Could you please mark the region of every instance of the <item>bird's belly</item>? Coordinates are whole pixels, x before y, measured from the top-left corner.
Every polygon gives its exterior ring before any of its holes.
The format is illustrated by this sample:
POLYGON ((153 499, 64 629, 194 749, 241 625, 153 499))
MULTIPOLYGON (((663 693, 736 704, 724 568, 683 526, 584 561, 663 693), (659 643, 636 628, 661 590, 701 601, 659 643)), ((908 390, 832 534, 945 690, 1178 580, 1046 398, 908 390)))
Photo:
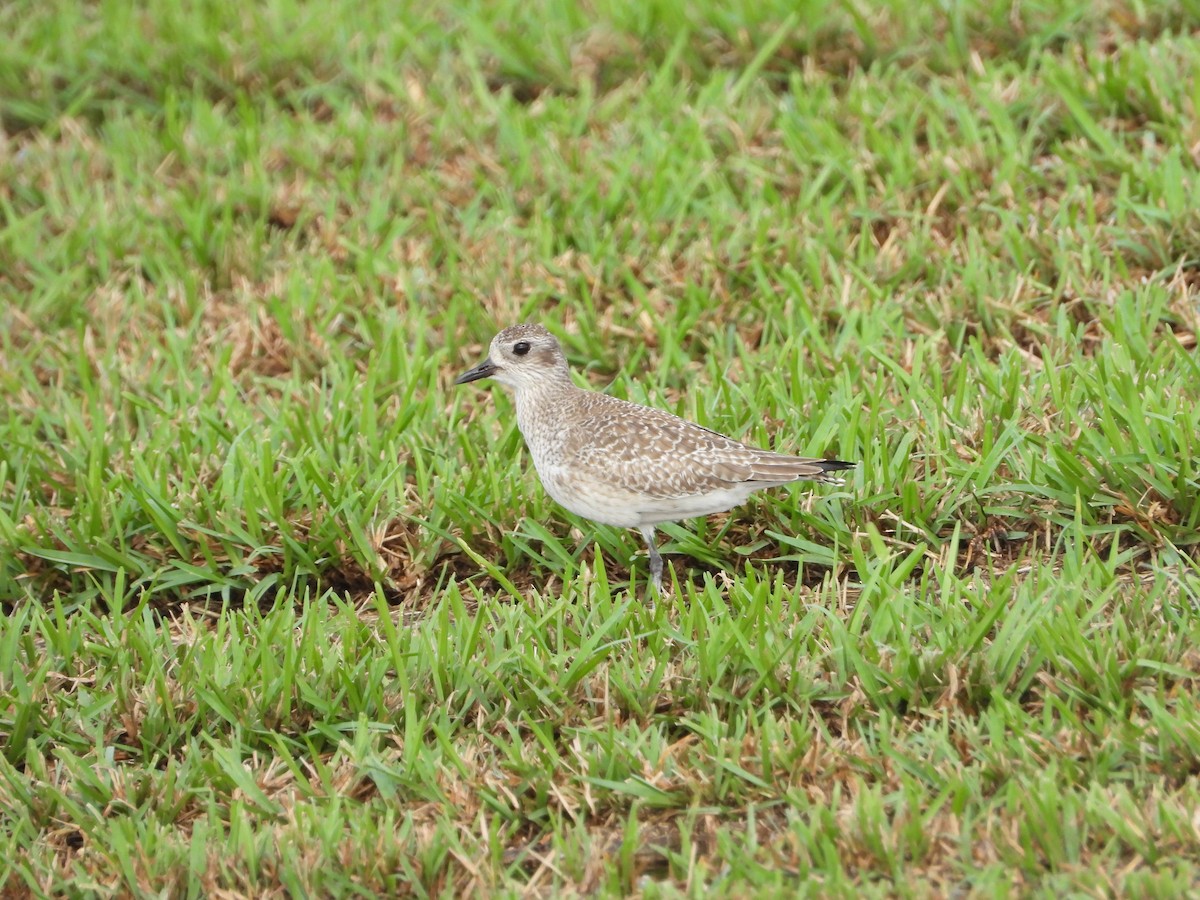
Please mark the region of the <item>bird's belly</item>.
POLYGON ((748 495, 764 485, 737 485, 704 493, 677 497, 657 497, 638 491, 632 491, 615 484, 580 477, 569 468, 544 464, 536 466, 542 484, 551 498, 571 512, 600 523, 622 527, 636 527, 705 516, 730 509, 743 503, 748 495))
POLYGON ((697 494, 680 497, 656 498, 651 502, 643 502, 639 525, 651 525, 659 523, 706 516, 725 511, 742 504, 753 491, 765 486, 744 484, 697 494))
POLYGON ((641 496, 617 487, 588 479, 581 479, 568 469, 552 466, 537 466, 539 477, 548 494, 558 503, 571 512, 603 524, 624 527, 635 527, 642 523, 640 512, 641 496))

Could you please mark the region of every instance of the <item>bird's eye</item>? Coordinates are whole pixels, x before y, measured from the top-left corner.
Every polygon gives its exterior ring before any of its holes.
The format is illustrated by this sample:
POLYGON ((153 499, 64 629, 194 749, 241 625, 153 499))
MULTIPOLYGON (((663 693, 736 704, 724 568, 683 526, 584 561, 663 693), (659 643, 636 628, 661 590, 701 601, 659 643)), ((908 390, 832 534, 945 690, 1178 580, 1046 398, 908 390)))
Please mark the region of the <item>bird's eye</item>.
POLYGON ((518 356, 524 356, 530 351, 530 343, 526 341, 520 341, 513 345, 513 353, 518 356))

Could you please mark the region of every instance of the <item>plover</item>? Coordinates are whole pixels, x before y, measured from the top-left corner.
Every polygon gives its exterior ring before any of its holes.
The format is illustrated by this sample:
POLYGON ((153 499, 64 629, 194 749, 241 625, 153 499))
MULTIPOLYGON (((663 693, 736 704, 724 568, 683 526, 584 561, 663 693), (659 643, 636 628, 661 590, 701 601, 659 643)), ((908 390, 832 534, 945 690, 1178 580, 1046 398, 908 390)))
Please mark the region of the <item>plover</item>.
POLYGON ((715 514, 741 504, 755 490, 802 480, 839 484, 844 480, 831 473, 853 468, 854 463, 833 459, 800 458, 755 448, 664 411, 578 387, 573 383, 565 357, 556 338, 540 324, 519 324, 504 329, 492 340, 486 360, 455 379, 458 385, 490 377, 512 390, 518 423, 542 484, 550 496, 567 510, 602 524, 639 529, 647 544, 654 587, 661 592, 663 563, 654 538, 656 524, 715 514))

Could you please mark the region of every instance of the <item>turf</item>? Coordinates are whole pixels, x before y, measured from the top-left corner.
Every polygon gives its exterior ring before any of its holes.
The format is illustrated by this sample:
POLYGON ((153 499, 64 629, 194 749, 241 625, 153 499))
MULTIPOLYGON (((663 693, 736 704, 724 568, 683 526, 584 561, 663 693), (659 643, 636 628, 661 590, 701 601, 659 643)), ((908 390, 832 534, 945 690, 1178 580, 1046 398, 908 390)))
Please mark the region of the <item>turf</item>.
POLYGON ((1200 889, 1200 363, 1199 8, 1192 2, 611 2, 139 4, 19 1, 0 13, 0 389, 0 895, 641 894, 647 896, 1175 896, 1200 889), (502 325, 536 319, 558 333, 581 383, 673 411, 765 447, 861 462, 847 486, 765 492, 731 513, 669 529, 670 597, 645 605, 646 560, 638 536, 572 518, 540 490, 502 391, 451 385, 502 325))

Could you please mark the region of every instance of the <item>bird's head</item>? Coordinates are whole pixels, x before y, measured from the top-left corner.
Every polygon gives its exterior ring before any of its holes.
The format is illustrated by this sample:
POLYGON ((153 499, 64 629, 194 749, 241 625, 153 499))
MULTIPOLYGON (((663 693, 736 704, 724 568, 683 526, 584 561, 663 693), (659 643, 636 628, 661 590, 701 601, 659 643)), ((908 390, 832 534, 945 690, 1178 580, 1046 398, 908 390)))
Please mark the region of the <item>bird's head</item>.
POLYGON ((455 380, 455 384, 462 384, 490 377, 502 384, 515 390, 539 387, 569 375, 566 361, 558 341, 546 328, 536 324, 518 324, 507 328, 496 335, 491 342, 487 358, 478 365, 462 374, 455 380))

